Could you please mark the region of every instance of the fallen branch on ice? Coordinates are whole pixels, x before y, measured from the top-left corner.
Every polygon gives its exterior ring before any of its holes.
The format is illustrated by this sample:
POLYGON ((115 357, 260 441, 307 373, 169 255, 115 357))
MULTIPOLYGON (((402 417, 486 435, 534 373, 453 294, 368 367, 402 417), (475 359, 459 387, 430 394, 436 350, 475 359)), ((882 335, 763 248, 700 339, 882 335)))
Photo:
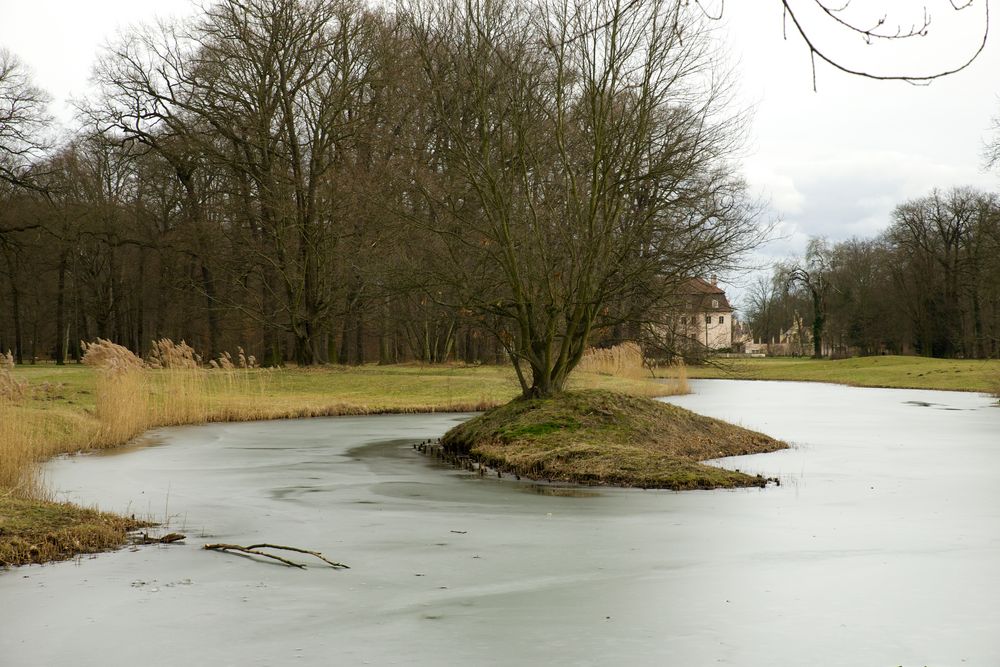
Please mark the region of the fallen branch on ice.
POLYGON ((236 552, 260 556, 278 561, 286 565, 303 569, 307 566, 303 564, 294 562, 283 557, 261 551, 260 549, 282 550, 311 555, 325 562, 335 569, 349 569, 348 565, 329 560, 320 552, 287 546, 276 545, 264 543, 245 546, 221 543, 203 545, 203 549, 208 550, 236 552))
POLYGON ((178 533, 171 533, 158 537, 151 536, 144 532, 140 534, 131 537, 133 544, 141 544, 145 545, 152 544, 168 544, 180 541, 186 539, 185 535, 178 533))

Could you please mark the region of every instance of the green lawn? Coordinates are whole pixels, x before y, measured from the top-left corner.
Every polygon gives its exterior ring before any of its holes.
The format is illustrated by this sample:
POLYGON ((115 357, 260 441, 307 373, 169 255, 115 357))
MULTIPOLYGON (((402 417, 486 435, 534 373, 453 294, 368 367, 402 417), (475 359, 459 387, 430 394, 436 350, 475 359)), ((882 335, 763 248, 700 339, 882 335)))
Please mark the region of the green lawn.
POLYGON ((812 381, 838 383, 856 386, 994 392, 1000 389, 1000 360, 960 360, 905 356, 877 356, 835 360, 819 360, 799 358, 719 359, 714 365, 692 366, 687 368, 688 378, 722 378, 766 380, 812 381))

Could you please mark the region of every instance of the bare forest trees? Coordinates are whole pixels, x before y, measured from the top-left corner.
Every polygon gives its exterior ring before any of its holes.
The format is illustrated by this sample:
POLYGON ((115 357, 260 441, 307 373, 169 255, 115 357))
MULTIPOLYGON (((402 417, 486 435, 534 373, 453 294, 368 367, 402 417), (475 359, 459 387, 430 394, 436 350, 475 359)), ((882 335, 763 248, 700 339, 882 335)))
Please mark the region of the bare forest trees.
POLYGON ((268 325, 279 325, 294 338, 294 359, 305 365, 326 358, 321 332, 334 310, 332 282, 341 277, 329 259, 350 221, 337 187, 366 105, 377 92, 381 54, 372 49, 380 26, 353 3, 324 0, 228 0, 211 5, 203 16, 189 26, 166 26, 131 35, 104 57, 98 77, 104 90, 103 106, 93 113, 103 126, 156 151, 170 163, 184 189, 187 223, 202 241, 195 250, 201 258, 202 290, 211 304, 218 300, 216 281, 206 256, 213 252, 204 203, 207 175, 221 170, 219 187, 239 210, 237 223, 224 231, 247 252, 243 283, 258 292, 253 314, 268 325))
POLYGON ((810 243, 810 257, 815 257, 817 247, 824 247, 820 264, 814 259, 775 271, 774 284, 790 284, 801 289, 785 293, 754 290, 747 314, 754 336, 768 341, 773 335, 774 312, 785 312, 778 329, 790 327, 792 314, 823 317, 819 335, 814 331, 814 345, 821 338, 823 354, 916 353, 929 356, 976 358, 995 358, 1000 352, 1000 200, 996 195, 967 188, 958 188, 909 201, 896 207, 889 228, 879 237, 868 240, 851 239, 828 247, 810 243))
MULTIPOLYGON (((185 23, 159 24, 126 32, 106 49, 95 70, 99 92, 80 109, 83 126, 70 143, 8 168, 0 233, 9 243, 0 263, 10 289, 1 297, 0 349, 11 343, 26 359, 74 357, 78 339, 108 338, 141 353, 154 338, 185 339, 208 355, 243 344, 265 362, 468 361, 514 361, 525 395, 542 396, 561 390, 588 343, 598 334, 627 325, 633 333, 661 317, 677 284, 689 276, 732 266, 762 237, 756 209, 729 159, 741 140, 744 118, 729 108, 727 82, 702 16, 674 0, 534 2, 478 0, 456 3, 416 0, 383 12, 349 0, 219 0, 185 23), (12 186, 30 176, 35 190, 12 186)), ((12 151, 31 151, 32 125, 20 121, 12 151)), ((17 77, 11 90, 37 92, 17 77)))
POLYGON ((26 185, 28 181, 26 174, 33 159, 37 158, 45 144, 44 132, 48 119, 46 108, 48 100, 47 95, 34 85, 26 68, 12 53, 0 47, 0 180, 17 185, 26 185))

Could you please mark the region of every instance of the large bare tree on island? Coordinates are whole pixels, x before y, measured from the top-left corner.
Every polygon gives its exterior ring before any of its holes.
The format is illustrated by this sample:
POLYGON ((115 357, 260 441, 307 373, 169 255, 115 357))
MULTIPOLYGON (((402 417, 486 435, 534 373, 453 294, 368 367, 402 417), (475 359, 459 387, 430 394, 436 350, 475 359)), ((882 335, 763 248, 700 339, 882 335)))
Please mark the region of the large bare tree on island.
POLYGON ((727 81, 704 23, 677 2, 665 0, 618 2, 614 0, 524 3, 488 0, 470 0, 461 4, 428 2, 409 7, 415 52, 423 66, 424 90, 432 109, 426 145, 426 168, 414 175, 415 192, 423 204, 411 219, 440 250, 420 268, 431 296, 447 297, 492 328, 510 356, 526 397, 543 397, 561 391, 595 331, 650 312, 671 296, 678 281, 712 267, 730 267, 762 238, 757 209, 729 162, 741 139, 744 117, 729 110, 727 81))

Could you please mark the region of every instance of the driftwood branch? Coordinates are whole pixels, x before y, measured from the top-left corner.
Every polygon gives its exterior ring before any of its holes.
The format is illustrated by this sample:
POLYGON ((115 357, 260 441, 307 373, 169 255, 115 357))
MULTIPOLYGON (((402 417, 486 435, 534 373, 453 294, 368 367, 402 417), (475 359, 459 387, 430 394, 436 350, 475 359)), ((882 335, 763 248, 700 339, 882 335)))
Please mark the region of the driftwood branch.
POLYGON ((329 560, 320 552, 293 547, 263 543, 246 546, 221 543, 203 545, 204 550, 229 551, 260 556, 278 561, 289 566, 303 569, 307 566, 276 555, 261 551, 261 549, 283 550, 311 555, 323 561, 335 569, 349 569, 349 565, 329 560))
POLYGON ((160 537, 151 536, 144 532, 133 538, 133 543, 146 545, 151 544, 167 544, 177 542, 186 539, 185 535, 178 533, 169 533, 160 537))

